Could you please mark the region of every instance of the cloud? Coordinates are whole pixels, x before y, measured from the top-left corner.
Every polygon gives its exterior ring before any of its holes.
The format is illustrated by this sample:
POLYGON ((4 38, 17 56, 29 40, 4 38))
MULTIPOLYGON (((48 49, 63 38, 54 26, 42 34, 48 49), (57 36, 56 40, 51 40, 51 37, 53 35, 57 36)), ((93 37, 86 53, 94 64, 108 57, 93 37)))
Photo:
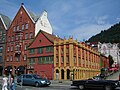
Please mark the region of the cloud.
POLYGON ((10 19, 14 19, 13 18, 15 15, 19 7, 20 6, 18 6, 10 1, 8 0, 0 0, 1 5, 0 6, 0 13, 1 13, 8 16, 10 19))
POLYGON ((102 25, 106 24, 106 20, 108 19, 108 15, 103 15, 105 16, 95 17, 96 22, 98 25, 102 25))
POLYGON ((90 37, 99 33, 100 33, 101 29, 102 30, 108 29, 111 25, 111 24, 100 25, 94 24, 85 24, 83 25, 78 27, 72 30, 70 31, 72 32, 68 32, 68 34, 74 36, 74 38, 80 40, 81 41, 89 39, 90 37))

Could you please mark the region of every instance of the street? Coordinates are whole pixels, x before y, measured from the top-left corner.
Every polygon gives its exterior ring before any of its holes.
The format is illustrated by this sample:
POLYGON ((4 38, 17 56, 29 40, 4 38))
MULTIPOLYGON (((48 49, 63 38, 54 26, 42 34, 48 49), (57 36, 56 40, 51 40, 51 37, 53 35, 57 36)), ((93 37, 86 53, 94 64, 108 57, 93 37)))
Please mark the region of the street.
POLYGON ((61 85, 57 84, 51 84, 50 86, 46 87, 40 87, 28 86, 24 86, 22 87, 17 85, 16 90, 22 90, 20 89, 25 90, 78 90, 78 88, 76 87, 72 87, 69 85, 63 85, 59 84, 61 85))
MULTIPOLYGON (((69 81, 62 81, 64 82, 54 81, 52 79, 51 84, 51 85, 47 87, 40 87, 28 86, 24 86, 16 85, 16 90, 79 90, 77 87, 73 86, 71 86, 71 83, 73 82, 69 81)), ((108 79, 114 80, 118 80, 118 78, 120 71, 118 72, 117 72, 107 78, 108 79)), ((1 76, 0 83, 2 82, 2 78, 1 76)), ((120 90, 120 88, 116 89, 119 90, 120 90)))

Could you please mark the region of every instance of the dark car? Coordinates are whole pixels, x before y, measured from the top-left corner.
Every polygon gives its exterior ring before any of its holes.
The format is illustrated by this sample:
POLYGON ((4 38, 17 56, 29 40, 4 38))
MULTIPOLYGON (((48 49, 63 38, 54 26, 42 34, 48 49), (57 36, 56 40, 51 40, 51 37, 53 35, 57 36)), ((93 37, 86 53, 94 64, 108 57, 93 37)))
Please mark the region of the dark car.
POLYGON ((37 87, 40 86, 49 86, 51 83, 48 79, 42 78, 39 76, 35 74, 24 74, 20 75, 17 79, 17 83, 19 84, 26 85, 32 85, 37 87))
POLYGON ((83 80, 76 80, 72 81, 71 87, 72 86, 77 86, 80 90, 89 89, 94 89, 92 88, 96 89, 107 90, 113 90, 117 87, 119 87, 119 81, 117 80, 104 80, 99 78, 98 80, 98 76, 97 79, 93 79, 83 80))

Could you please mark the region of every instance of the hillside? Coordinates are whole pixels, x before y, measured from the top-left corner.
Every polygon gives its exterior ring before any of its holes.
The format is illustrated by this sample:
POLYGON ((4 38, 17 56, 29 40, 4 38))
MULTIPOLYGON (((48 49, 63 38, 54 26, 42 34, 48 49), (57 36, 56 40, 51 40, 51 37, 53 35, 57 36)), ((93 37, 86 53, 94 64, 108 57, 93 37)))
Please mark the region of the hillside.
POLYGON ((89 38, 87 42, 104 42, 109 43, 107 42, 114 43, 120 43, 120 22, 110 27, 109 29, 101 31, 100 33, 96 35, 91 37, 92 38, 89 38))

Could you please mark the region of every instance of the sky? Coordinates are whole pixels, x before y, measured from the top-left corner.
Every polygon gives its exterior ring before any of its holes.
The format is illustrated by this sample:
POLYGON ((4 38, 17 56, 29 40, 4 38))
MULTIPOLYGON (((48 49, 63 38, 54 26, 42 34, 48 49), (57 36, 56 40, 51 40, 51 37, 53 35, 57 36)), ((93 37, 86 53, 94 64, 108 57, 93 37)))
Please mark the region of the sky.
POLYGON ((119 22, 120 22, 120 0, 0 0, 0 13, 1 13, 7 16, 12 20, 13 20, 21 5, 21 3, 24 3, 24 5, 28 11, 32 11, 35 15, 41 15, 44 10, 46 10, 48 14, 48 18, 52 26, 53 30, 53 34, 57 35, 62 38, 67 38, 72 37, 76 40, 81 41, 87 40, 91 37, 101 32, 101 30, 105 30, 109 28, 113 25, 119 22))

